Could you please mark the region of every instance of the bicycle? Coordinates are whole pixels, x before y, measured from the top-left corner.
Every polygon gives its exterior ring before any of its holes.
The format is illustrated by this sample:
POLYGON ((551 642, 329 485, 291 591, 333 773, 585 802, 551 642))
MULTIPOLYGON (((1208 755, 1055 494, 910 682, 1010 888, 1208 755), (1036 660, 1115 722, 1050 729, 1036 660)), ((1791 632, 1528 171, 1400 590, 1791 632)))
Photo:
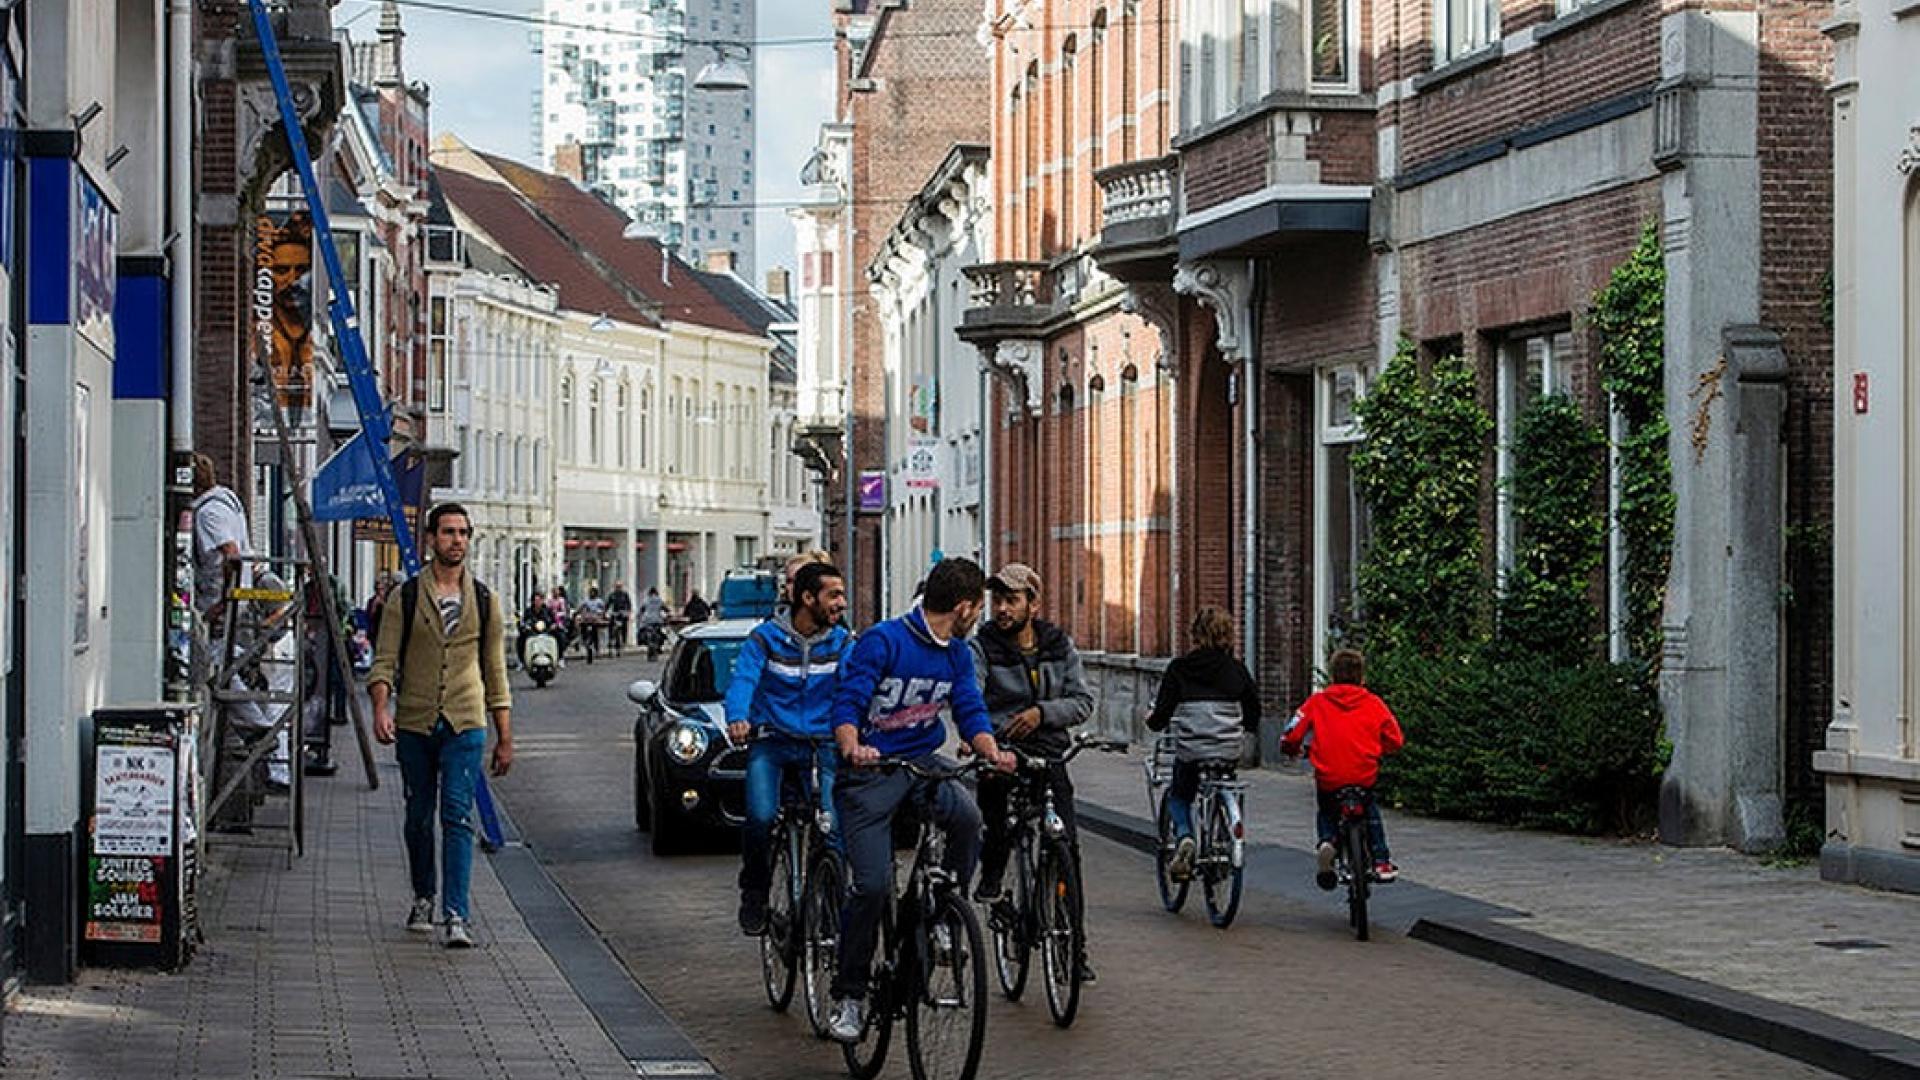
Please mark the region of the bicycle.
MULTIPOLYGON (((766 932, 761 935, 760 946, 764 989, 772 1009, 783 1012, 789 1007, 803 963, 807 924, 805 909, 808 875, 818 852, 833 857, 833 815, 822 779, 821 752, 832 748, 830 739, 806 739, 812 751, 805 783, 796 790, 782 778, 782 796, 768 839, 772 861, 766 932)), ((805 1004, 809 1022, 817 1036, 824 1034, 829 1013, 823 986, 817 996, 809 979, 805 1004)), ((766 738, 764 730, 754 737, 766 738)))
POLYGON ((1127 743, 1078 736, 1065 755, 1054 759, 1015 751, 1020 766, 1008 798, 1008 871, 1012 876, 1006 894, 989 911, 997 979, 1006 999, 1016 1001, 1024 994, 1033 948, 1040 948, 1049 1011, 1056 1026, 1067 1028, 1075 1021, 1082 986, 1079 960, 1084 948, 1084 893, 1067 828, 1056 806, 1051 774, 1086 749, 1124 753, 1127 743))
POLYGON ((1335 867, 1336 879, 1346 887, 1350 925, 1357 941, 1369 941, 1368 903, 1374 864, 1368 824, 1369 809, 1374 795, 1368 788, 1348 785, 1335 791, 1332 797, 1338 809, 1335 867))
POLYGON ((1200 779, 1192 810, 1195 850, 1190 876, 1176 881, 1170 867, 1178 844, 1167 799, 1176 747, 1175 736, 1160 735, 1143 766, 1157 829, 1156 876, 1163 907, 1172 914, 1183 908, 1193 879, 1200 880, 1211 924, 1226 929, 1236 916, 1242 894, 1245 860, 1244 797, 1249 785, 1237 778, 1237 762, 1222 759, 1199 762, 1200 779))
MULTIPOLYGON (((917 817, 917 836, 909 874, 884 908, 870 986, 866 1025, 860 1042, 841 1044, 846 1065, 855 1080, 872 1080, 885 1065, 895 1020, 904 1019, 910 1067, 915 1080, 973 1080, 984 1044, 986 979, 980 925, 961 895, 960 884, 942 864, 946 836, 933 817, 938 786, 927 785, 911 800, 917 817), (964 1032, 964 1048, 951 1045, 964 1032)), ((818 857, 810 874, 807 899, 809 988, 830 986, 837 961, 839 915, 846 888, 844 864, 838 856, 818 857)), ((905 769, 920 779, 949 783, 990 767, 977 759, 955 768, 928 768, 906 759, 883 757, 869 767, 905 769)))

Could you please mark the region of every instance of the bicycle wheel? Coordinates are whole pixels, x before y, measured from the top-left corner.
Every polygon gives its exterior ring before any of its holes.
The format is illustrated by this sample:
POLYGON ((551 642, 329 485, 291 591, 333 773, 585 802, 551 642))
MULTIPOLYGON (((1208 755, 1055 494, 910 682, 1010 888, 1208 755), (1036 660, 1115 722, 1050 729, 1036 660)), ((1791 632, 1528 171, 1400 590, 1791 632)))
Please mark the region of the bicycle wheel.
POLYGON ((1157 831, 1158 841, 1155 852, 1156 874, 1160 894, 1165 910, 1174 913, 1180 912, 1187 897, 1190 881, 1174 881, 1170 872, 1170 864, 1174 850, 1174 830, 1167 798, 1163 794, 1157 817, 1157 831))
POLYGON ((776 826, 772 838, 773 862, 768 900, 767 929, 759 938, 764 987, 771 1007, 776 1011, 786 1011, 795 990, 797 971, 796 964, 799 929, 796 917, 797 878, 794 865, 795 853, 790 824, 784 820, 776 826))
POLYGON ((831 984, 836 971, 840 912, 842 905, 842 866, 837 855, 828 849, 812 861, 808 872, 800 919, 804 927, 800 958, 807 1018, 816 1036, 824 1038, 831 1008, 831 984))
POLYGON ((1221 798, 1215 798, 1209 814, 1203 860, 1203 890, 1210 921, 1217 928, 1227 928, 1236 916, 1242 895, 1243 867, 1234 865, 1232 860, 1233 830, 1227 809, 1221 798))
POLYGON ((1063 1028, 1071 1026, 1077 1014, 1081 990, 1078 959, 1082 950, 1081 929, 1073 914, 1078 904, 1080 884, 1070 853, 1061 844, 1050 848, 1040 865, 1037 911, 1037 940, 1041 950, 1049 1010, 1056 1025, 1063 1028))
POLYGON ((972 909, 955 893, 944 893, 935 900, 931 914, 915 931, 916 941, 909 944, 925 962, 909 960, 919 970, 909 982, 906 1031, 910 1067, 915 1080, 971 1080, 976 1075, 983 1047, 986 1027, 986 973, 979 926, 972 909))
POLYGON ((891 901, 883 915, 876 949, 874 969, 869 982, 867 1020, 861 1042, 841 1044, 844 1060, 850 1074, 857 1080, 873 1080, 883 1068, 889 1051, 899 996, 900 960, 891 901))
POLYGON ((1348 897, 1350 924, 1357 940, 1369 941, 1368 903, 1370 863, 1368 859, 1365 821, 1347 821, 1343 827, 1343 845, 1348 868, 1348 897))
POLYGON ((1018 1001, 1023 994, 1029 971, 1032 879, 1033 875, 1030 838, 1023 836, 1010 856, 1008 869, 1010 878, 1003 899, 995 904, 989 916, 993 940, 996 974, 1004 996, 1011 1001, 1018 1001))

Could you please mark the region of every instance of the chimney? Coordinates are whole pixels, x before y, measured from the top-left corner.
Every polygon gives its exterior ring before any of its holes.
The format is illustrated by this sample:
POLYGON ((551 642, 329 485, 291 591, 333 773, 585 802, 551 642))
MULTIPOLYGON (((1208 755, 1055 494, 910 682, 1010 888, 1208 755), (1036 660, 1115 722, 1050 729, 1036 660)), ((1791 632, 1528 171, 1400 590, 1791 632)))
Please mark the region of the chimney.
POLYGON ((765 277, 765 292, 774 299, 786 303, 791 303, 791 273, 787 268, 777 267, 767 271, 765 277))
POLYGON ((551 165, 554 172, 582 186, 586 185, 584 149, 581 144, 570 139, 555 148, 551 165))
POLYGON ((398 6, 393 0, 384 0, 379 25, 377 55, 374 74, 375 86, 398 86, 403 84, 402 63, 402 44, 405 34, 401 26, 401 18, 398 6))
POLYGON ((730 249, 716 249, 707 252, 705 256, 705 269, 712 273, 729 273, 735 270, 737 266, 737 254, 730 249))

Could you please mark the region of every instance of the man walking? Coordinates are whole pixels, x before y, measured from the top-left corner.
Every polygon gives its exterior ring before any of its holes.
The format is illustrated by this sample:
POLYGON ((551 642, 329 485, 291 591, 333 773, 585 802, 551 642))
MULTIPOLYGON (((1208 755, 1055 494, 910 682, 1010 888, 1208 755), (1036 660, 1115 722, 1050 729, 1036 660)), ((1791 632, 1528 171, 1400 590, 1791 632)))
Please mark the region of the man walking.
POLYGON ((739 745, 758 727, 762 736, 750 746, 746 773, 739 920, 742 931, 753 936, 765 932, 771 872, 769 837, 786 775, 804 770, 815 758, 821 763, 822 800, 831 807, 834 760, 830 719, 840 662, 852 637, 839 623, 847 604, 843 577, 833 565, 812 562, 802 567, 791 582, 789 606, 751 631, 736 657, 725 696, 729 739, 739 745))
MULTIPOLYGON (((1082 660, 1069 636, 1059 627, 1040 618, 1041 578, 1026 564, 1009 563, 987 582, 992 599, 993 619, 981 628, 973 643, 979 684, 999 743, 1038 757, 1058 758, 1070 749, 1070 730, 1091 717, 1095 700, 1085 681, 1082 660)), ((974 898, 989 905, 998 900, 1009 855, 1008 797, 1020 778, 987 775, 980 779, 977 798, 984 821, 980 882, 974 898)), ((1076 873, 1080 871, 1073 786, 1064 765, 1053 765, 1047 777, 1074 856, 1076 873)), ((1081 955, 1076 958, 1083 984, 1095 979, 1084 953, 1086 936, 1083 909, 1072 913, 1080 928, 1081 955)))
POLYGON ((444 503, 430 511, 425 530, 433 558, 426 570, 400 587, 400 602, 386 604, 376 658, 368 680, 377 740, 395 745, 405 790, 405 838, 415 900, 407 920, 408 931, 431 934, 434 924, 435 864, 433 820, 437 805, 442 836, 439 896, 447 948, 471 948, 469 887, 474 845, 471 817, 490 715, 497 735, 492 757, 492 776, 505 776, 514 759, 502 618, 492 592, 469 573, 465 560, 472 537, 469 514, 458 504, 444 503))

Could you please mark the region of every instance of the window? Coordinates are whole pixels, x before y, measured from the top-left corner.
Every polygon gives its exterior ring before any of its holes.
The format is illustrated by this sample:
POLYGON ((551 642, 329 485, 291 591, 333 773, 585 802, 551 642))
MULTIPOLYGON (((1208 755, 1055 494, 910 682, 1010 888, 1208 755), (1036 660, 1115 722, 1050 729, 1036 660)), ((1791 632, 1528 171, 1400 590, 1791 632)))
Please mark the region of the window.
POLYGON ((1516 462, 1512 445, 1520 415, 1535 401, 1547 395, 1572 393, 1569 374, 1573 339, 1568 330, 1507 339, 1500 349, 1497 378, 1496 533, 1498 556, 1497 570, 1502 585, 1513 562, 1518 530, 1511 511, 1510 485, 1516 462))
POLYGON ((544 450, 545 442, 541 439, 536 439, 533 444, 531 463, 531 473, 530 492, 536 496, 542 495, 545 489, 543 467, 545 455, 544 450))
POLYGON ((652 423, 652 386, 642 386, 639 402, 639 434, 638 438, 639 456, 639 468, 646 469, 651 467, 652 423))
POLYGON ((575 435, 574 392, 574 383, 571 375, 563 375, 559 385, 559 414, 557 427, 558 449, 560 459, 563 463, 574 461, 577 451, 575 435))
POLYGON ((1354 89, 1354 59, 1352 52, 1354 14, 1350 0, 1309 0, 1309 61, 1312 84, 1317 89, 1354 89))
POLYGON ((1070 34, 1062 47, 1058 100, 1060 159, 1056 174, 1059 178, 1060 194, 1059 232, 1056 250, 1064 250, 1073 246, 1076 235, 1074 216, 1074 172, 1072 162, 1075 156, 1075 98, 1077 71, 1077 39, 1070 34))
POLYGON ((616 465, 624 469, 629 465, 630 445, 630 419, 629 410, 630 388, 624 380, 617 388, 615 420, 616 465))
POLYGON ((1105 111, 1104 84, 1107 51, 1105 46, 1108 18, 1106 10, 1102 8, 1093 16, 1088 62, 1090 85, 1086 109, 1088 120, 1087 126, 1090 154, 1090 169, 1097 170, 1103 166, 1104 120, 1105 111))
POLYGON ((455 461, 455 488, 462 491, 469 490, 470 474, 472 465, 470 449, 470 429, 465 426, 458 426, 456 442, 458 456, 455 461))
POLYGON ((1353 480, 1352 457, 1363 436, 1354 407, 1364 391, 1363 375, 1356 364, 1325 369, 1319 376, 1316 398, 1318 436, 1315 459, 1315 551, 1314 658, 1317 663, 1350 638, 1359 615, 1356 572, 1368 541, 1368 521, 1364 502, 1353 480))
POLYGON ((587 413, 588 463, 597 465, 600 463, 602 450, 601 409, 602 387, 599 379, 595 378, 587 385, 587 413))
POLYGON ((1444 65, 1473 53, 1498 41, 1500 32, 1498 0, 1435 0, 1435 65, 1444 65))

